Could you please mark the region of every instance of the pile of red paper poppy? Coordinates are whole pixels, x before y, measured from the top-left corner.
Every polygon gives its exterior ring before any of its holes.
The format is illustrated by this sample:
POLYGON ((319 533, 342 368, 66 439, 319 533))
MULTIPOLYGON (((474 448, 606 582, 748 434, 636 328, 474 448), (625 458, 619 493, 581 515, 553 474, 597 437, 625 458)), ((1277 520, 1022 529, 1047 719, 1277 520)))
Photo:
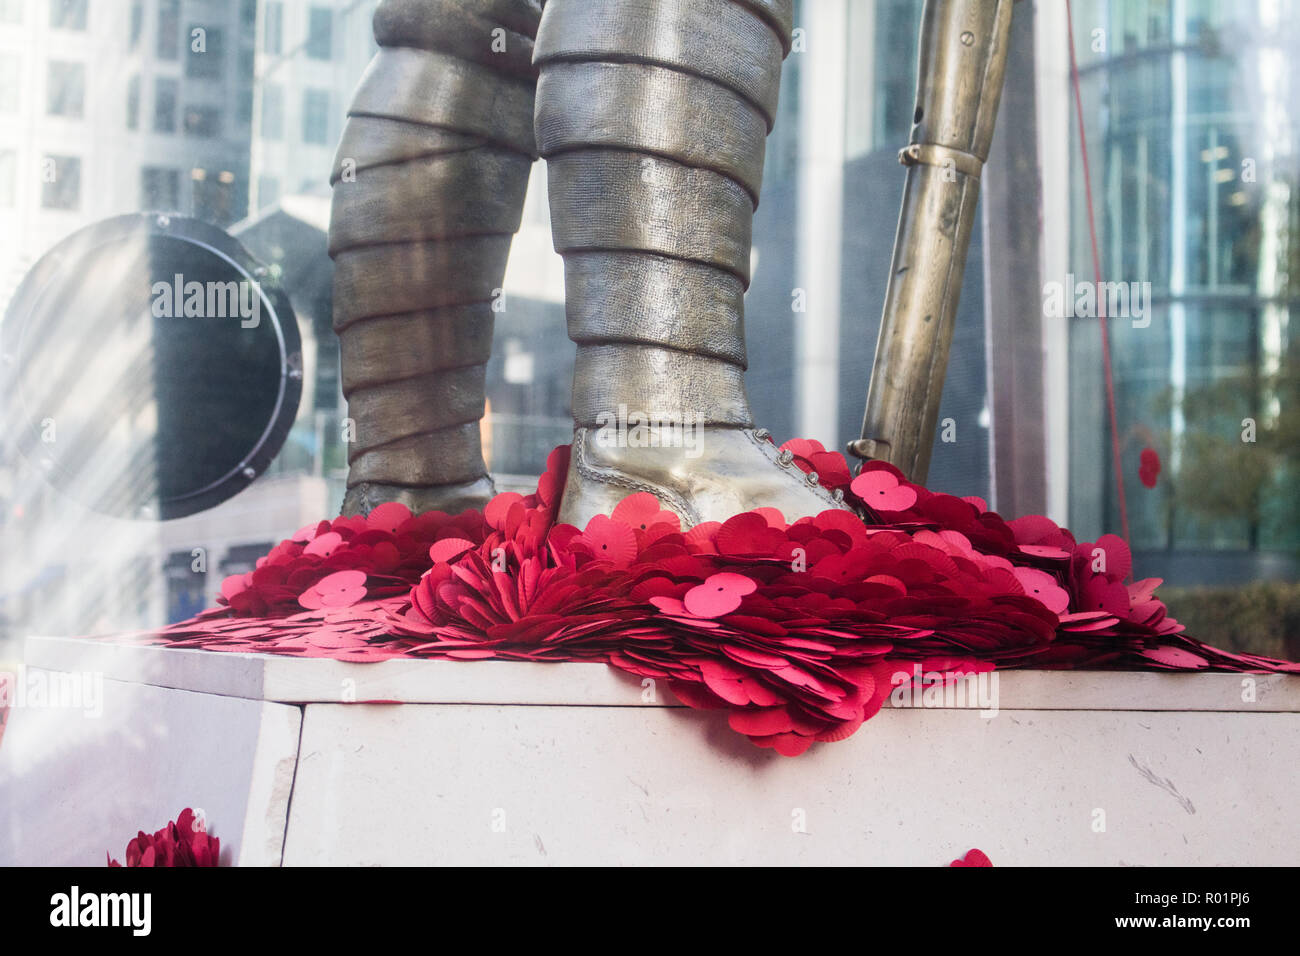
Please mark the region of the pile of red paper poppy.
MULTIPOLYGON (((125 855, 126 867, 162 868, 179 867, 217 867, 220 854, 220 840, 209 835, 206 829, 206 822, 190 808, 186 808, 172 821, 151 835, 141 831, 127 845, 125 855)), ((124 865, 109 856, 108 867, 120 867, 124 865)))
POLYGON ((1300 671, 1300 665, 1210 648, 1188 638, 1155 596, 1156 578, 1128 584, 1130 551, 1116 535, 1078 544, 1068 531, 1040 515, 1005 521, 980 499, 941 495, 909 482, 886 462, 869 462, 855 479, 842 456, 809 440, 784 444, 804 471, 817 471, 824 485, 841 489, 863 517, 838 509, 788 524, 775 509, 760 509, 682 531, 677 517, 648 493, 635 494, 582 528, 554 523, 570 450, 556 448, 534 495, 500 494, 481 512, 412 514, 402 505, 386 504, 364 517, 341 517, 302 529, 259 561, 255 570, 223 582, 219 607, 142 639, 176 646, 374 661, 395 657, 604 662, 633 674, 664 681, 690 707, 728 708, 730 725, 757 744, 793 756, 817 741, 843 740, 880 709, 891 688, 921 671, 956 675, 1000 667, 1263 670, 1300 671))

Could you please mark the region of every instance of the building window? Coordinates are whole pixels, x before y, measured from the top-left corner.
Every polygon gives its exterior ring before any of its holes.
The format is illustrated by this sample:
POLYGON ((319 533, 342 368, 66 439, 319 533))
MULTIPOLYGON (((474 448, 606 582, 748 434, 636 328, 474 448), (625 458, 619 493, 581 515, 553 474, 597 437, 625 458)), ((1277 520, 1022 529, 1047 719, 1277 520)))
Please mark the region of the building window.
POLYGON ((180 197, 180 175, 178 170, 174 169, 154 167, 144 167, 141 172, 141 207, 145 209, 176 211, 179 207, 180 197))
POLYGON ((267 83, 262 90, 262 107, 260 129, 260 134, 264 139, 275 140, 281 139, 283 135, 283 88, 276 84, 267 83))
POLYGON ((9 113, 16 112, 20 100, 21 86, 21 59, 18 55, 0 54, 0 113, 9 113))
POLYGON ((265 8, 263 42, 263 52, 274 55, 279 55, 282 51, 283 3, 278 0, 269 0, 265 8))
POLYGON ((158 17, 158 28, 156 50, 158 58, 166 60, 176 60, 179 54, 180 8, 179 0, 159 0, 158 17))
POLYGON ((258 177, 258 195, 257 200, 259 211, 267 208, 279 200, 279 180, 275 177, 263 175, 258 177))
POLYGON ((144 15, 143 0, 133 0, 129 16, 128 45, 129 50, 134 51, 138 48, 143 30, 143 21, 144 15))
POLYGON ((231 546, 221 561, 219 570, 223 579, 229 576, 248 573, 256 568, 258 560, 265 555, 275 546, 273 542, 258 542, 231 546))
POLYGON ((0 154, 0 208, 12 208, 15 204, 16 174, 16 153, 12 150, 2 150, 0 154))
POLYGON ((187 48, 186 73, 188 77, 203 79, 220 79, 222 74, 224 51, 224 32, 216 27, 192 26, 189 32, 190 42, 187 48))
POLYGON ((140 75, 133 75, 128 79, 127 98, 126 123, 127 130, 137 130, 139 126, 140 98, 140 75))
POLYGON ((309 26, 306 47, 307 56, 312 59, 327 60, 332 57, 332 40, 333 12, 330 8, 314 6, 309 10, 309 26))
POLYGON ((155 85, 154 110, 154 131, 161 133, 175 133, 177 124, 178 80, 169 78, 158 78, 155 85))
POLYGON ((87 30, 88 8, 88 0, 50 0, 50 24, 51 28, 83 31, 87 30))
POLYGON ((303 111, 303 125, 302 138, 305 143, 328 144, 330 99, 328 91, 313 89, 309 89, 304 92, 303 111))
POLYGON ((193 570, 193 554, 189 550, 170 553, 163 569, 167 590, 167 608, 168 622, 173 623, 188 619, 206 607, 206 573, 193 570))
POLYGON ((43 160, 43 175, 42 206, 47 209, 66 210, 75 210, 79 207, 80 199, 81 160, 76 157, 46 155, 43 160))
POLYGON ((85 80, 85 69, 83 64, 51 61, 48 70, 47 99, 47 111, 49 115, 76 118, 82 117, 84 110, 85 80))
POLYGON ((237 219, 236 210, 240 209, 243 213, 247 212, 245 195, 242 203, 236 203, 236 188, 233 174, 228 171, 221 171, 214 174, 210 172, 201 179, 192 178, 193 202, 193 216, 223 226, 237 219))
POLYGON ((189 106, 185 112, 184 131, 186 135, 203 138, 214 138, 220 136, 221 122, 221 116, 219 108, 204 106, 189 106))

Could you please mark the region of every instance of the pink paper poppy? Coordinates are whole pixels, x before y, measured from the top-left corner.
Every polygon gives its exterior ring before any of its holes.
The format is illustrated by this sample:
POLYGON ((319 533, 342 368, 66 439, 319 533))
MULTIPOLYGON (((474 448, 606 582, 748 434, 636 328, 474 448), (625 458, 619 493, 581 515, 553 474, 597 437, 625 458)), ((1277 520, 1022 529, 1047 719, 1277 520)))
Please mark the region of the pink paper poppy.
MULTIPOLYGON (((187 807, 177 818, 152 835, 140 831, 127 845, 125 855, 126 867, 218 867, 220 851, 220 840, 209 835, 206 829, 206 822, 187 807)), ((122 867, 121 863, 109 857, 107 865, 111 867, 122 867)))
POLYGON ((754 580, 744 575, 726 572, 711 575, 700 585, 688 591, 683 602, 686 609, 693 616, 709 619, 716 618, 730 613, 739 607, 744 596, 752 593, 759 587, 754 580))
POLYGON ((991 867, 993 866, 988 856, 983 851, 973 848, 966 853, 964 857, 954 860, 948 865, 951 867, 991 867))
POLYGON ((364 599, 366 595, 366 575, 364 571, 346 570, 334 573, 322 579, 302 593, 298 600, 302 607, 310 610, 348 607, 364 599))
POLYGON ((883 470, 865 471, 852 481, 851 488, 854 494, 875 511, 897 512, 905 511, 917 502, 917 492, 907 485, 903 485, 895 475, 883 470))

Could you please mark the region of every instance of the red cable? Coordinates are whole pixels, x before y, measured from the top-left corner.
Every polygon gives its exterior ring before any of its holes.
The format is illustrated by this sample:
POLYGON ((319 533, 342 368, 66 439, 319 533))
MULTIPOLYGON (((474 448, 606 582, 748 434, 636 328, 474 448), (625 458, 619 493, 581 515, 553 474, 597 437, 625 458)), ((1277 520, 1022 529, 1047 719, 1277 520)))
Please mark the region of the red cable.
MULTIPOLYGON (((1105 384, 1115 476, 1123 539, 1131 547, 1122 465, 1107 316, 1104 298, 1101 294, 1102 284, 1097 234, 1094 217, 1090 170, 1072 24, 1071 0, 1066 0, 1067 24, 1071 74, 1081 148, 1088 222, 1094 268, 1095 285, 1105 384)), ((1073 290, 1066 290, 1067 295, 1073 290)))

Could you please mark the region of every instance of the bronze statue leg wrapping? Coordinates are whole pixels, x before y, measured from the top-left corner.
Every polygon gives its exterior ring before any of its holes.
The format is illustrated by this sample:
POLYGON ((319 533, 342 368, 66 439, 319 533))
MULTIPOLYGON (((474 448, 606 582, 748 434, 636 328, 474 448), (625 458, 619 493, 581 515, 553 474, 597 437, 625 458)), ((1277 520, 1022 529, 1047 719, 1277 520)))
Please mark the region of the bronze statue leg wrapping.
POLYGON ((559 518, 580 525, 634 491, 652 491, 690 525, 762 506, 778 507, 790 520, 837 506, 832 496, 805 478, 753 425, 744 384, 743 296, 749 281, 751 225, 760 189, 766 136, 775 117, 782 59, 790 43, 792 0, 549 0, 537 36, 537 143, 547 161, 554 247, 565 257, 568 330, 578 347, 573 394, 574 452, 559 518))
POLYGON ((343 389, 356 432, 349 447, 349 478, 343 513, 362 513, 385 501, 401 501, 416 510, 456 510, 481 505, 493 494, 479 442, 486 367, 491 348, 494 297, 499 297, 512 235, 519 227, 530 166, 536 155, 533 130, 534 91, 533 42, 540 15, 540 0, 382 0, 373 19, 379 50, 356 91, 334 167, 330 252, 335 261, 334 323, 341 345, 343 389))

